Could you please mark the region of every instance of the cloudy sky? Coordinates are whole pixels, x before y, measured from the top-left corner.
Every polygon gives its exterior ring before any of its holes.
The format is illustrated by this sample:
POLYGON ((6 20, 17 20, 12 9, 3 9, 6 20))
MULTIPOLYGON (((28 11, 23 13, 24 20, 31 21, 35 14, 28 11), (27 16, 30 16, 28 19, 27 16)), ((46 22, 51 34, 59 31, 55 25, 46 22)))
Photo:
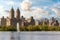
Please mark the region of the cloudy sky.
POLYGON ((32 16, 36 19, 44 17, 42 18, 47 17, 45 18, 55 17, 60 17, 59 13, 60 15, 60 0, 0 0, 0 18, 3 16, 7 17, 9 14, 10 9, 13 7, 16 12, 17 7, 18 9, 18 6, 21 12, 21 17, 22 15, 27 18, 31 16, 32 16))

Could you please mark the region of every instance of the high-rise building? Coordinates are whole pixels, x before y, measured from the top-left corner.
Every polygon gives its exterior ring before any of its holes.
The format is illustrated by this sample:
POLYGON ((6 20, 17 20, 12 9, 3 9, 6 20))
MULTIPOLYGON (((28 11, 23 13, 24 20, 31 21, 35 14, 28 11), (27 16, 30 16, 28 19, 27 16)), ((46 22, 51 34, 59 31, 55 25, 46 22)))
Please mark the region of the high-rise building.
POLYGON ((10 19, 14 18, 14 11, 13 6, 10 11, 9 16, 10 19))
POLYGON ((9 16, 6 20, 6 25, 9 26, 11 25, 16 26, 17 25, 17 21, 15 17, 14 16, 14 9, 12 7, 9 14, 9 16))
POLYGON ((32 15, 31 17, 27 19, 28 24, 31 25, 35 25, 35 21, 32 15))
POLYGON ((54 24, 54 26, 59 26, 59 23, 57 19, 54 24))
POLYGON ((6 24, 6 18, 5 20, 4 15, 0 20, 0 25, 5 26, 6 24))
POLYGON ((53 16, 50 20, 49 25, 50 26, 54 26, 55 18, 53 16))
POLYGON ((20 18, 20 12, 19 8, 17 8, 16 13, 16 19, 19 20, 20 18))

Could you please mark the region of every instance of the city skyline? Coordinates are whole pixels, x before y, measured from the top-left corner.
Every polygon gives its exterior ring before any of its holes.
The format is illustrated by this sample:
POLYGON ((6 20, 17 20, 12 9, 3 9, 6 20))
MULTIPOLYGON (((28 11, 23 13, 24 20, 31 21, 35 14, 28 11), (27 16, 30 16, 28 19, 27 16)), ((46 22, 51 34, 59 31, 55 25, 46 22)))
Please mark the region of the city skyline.
POLYGON ((58 0, 44 0, 46 1, 42 0, 1 0, 0 3, 0 17, 4 16, 7 17, 12 6, 16 12, 16 10, 19 6, 20 12, 21 10, 21 15, 25 16, 23 17, 28 17, 33 16, 35 18, 40 18, 44 17, 48 18, 53 17, 57 17, 58 16, 59 18, 60 14, 59 16, 60 6, 60 1, 58 0))

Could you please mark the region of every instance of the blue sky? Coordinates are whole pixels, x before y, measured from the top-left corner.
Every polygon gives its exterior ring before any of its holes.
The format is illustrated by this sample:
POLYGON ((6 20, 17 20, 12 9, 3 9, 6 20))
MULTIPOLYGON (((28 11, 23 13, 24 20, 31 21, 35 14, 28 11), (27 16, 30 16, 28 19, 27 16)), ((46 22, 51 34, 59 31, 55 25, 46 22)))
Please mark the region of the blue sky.
POLYGON ((6 18, 9 14, 9 10, 10 10, 12 6, 16 12, 16 10, 19 6, 20 12, 21 10, 21 15, 22 15, 27 18, 31 16, 33 16, 35 18, 40 18, 44 17, 49 18, 53 16, 56 17, 60 17, 59 12, 60 14, 60 0, 0 0, 0 17, 5 16, 6 18))

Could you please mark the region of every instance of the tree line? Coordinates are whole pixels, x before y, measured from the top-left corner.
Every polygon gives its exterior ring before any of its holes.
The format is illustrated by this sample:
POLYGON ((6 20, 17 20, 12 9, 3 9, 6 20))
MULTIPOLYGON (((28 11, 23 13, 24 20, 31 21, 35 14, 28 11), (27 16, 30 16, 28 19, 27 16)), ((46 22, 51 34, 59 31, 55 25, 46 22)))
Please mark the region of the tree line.
MULTIPOLYGON (((41 25, 36 25, 38 26, 34 25, 31 25, 27 26, 20 26, 19 30, 20 28, 20 31, 60 31, 60 26, 53 26, 41 25)), ((17 27, 10 25, 12 26, 0 26, 0 31, 17 31, 17 27)))

